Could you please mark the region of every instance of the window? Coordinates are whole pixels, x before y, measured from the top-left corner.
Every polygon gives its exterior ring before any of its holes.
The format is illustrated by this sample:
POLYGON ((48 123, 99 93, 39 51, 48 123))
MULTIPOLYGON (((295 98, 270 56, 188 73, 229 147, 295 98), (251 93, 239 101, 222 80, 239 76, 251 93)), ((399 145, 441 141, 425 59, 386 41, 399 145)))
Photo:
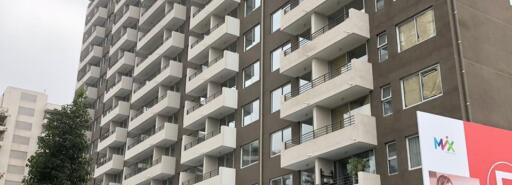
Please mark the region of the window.
POLYGON ((291 47, 291 45, 288 41, 287 43, 283 45, 278 48, 276 48, 273 52, 272 50, 271 57, 271 70, 272 72, 278 70, 280 67, 280 61, 281 53, 285 51, 286 50, 291 47))
POLYGON ((398 26, 397 30, 399 42, 399 51, 403 51, 436 35, 435 25, 434 10, 430 9, 416 16, 411 19, 406 21, 398 26))
POLYGON ((283 10, 281 9, 280 9, 276 11, 271 15, 271 33, 275 32, 279 30, 280 30, 280 24, 281 18, 283 14, 283 10))
POLYGON ((392 95, 391 86, 386 86, 381 88, 381 102, 382 106, 383 116, 387 116, 392 114, 393 113, 392 106, 392 95))
POLYGON ((375 0, 375 5, 376 11, 379 11, 383 9, 384 7, 384 0, 375 0))
POLYGON ((271 113, 273 113, 281 109, 281 100, 284 95, 290 93, 291 91, 291 84, 289 83, 285 85, 278 88, 271 92, 271 113))
POLYGON ((32 129, 32 123, 27 122, 23 121, 21 121, 17 120, 15 125, 15 129, 23 130, 27 131, 31 131, 32 129))
POLYGON ((421 71, 403 79, 402 81, 403 103, 404 109, 418 104, 441 95, 442 95, 442 87, 441 76, 440 72, 439 65, 434 66, 421 71))
POLYGON ((33 117, 35 113, 35 110, 32 108, 20 106, 18 110, 18 114, 21 115, 33 117))
POLYGON ((386 32, 385 32, 378 35, 378 41, 377 45, 378 49, 379 62, 383 62, 387 60, 388 58, 388 47, 387 36, 386 32))
POLYGON ((25 167, 23 166, 12 165, 8 165, 7 172, 9 173, 23 175, 24 173, 25 167))
POLYGON ((408 155, 409 169, 412 170, 419 168, 421 168, 421 162, 420 145, 419 138, 416 134, 416 136, 412 136, 408 138, 407 139, 407 149, 408 155))
POLYGON ((241 168, 243 168, 255 163, 258 162, 259 158, 259 141, 257 140, 242 146, 241 149, 241 168))
POLYGON ((260 41, 260 25, 258 24, 245 33, 244 38, 245 45, 245 49, 246 51, 253 47, 255 45, 259 43, 260 41))
POLYGON ((289 175, 283 176, 275 178, 270 181, 270 185, 293 185, 292 175, 291 174, 289 175))
POLYGON ((16 150, 11 150, 10 153, 10 158, 12 159, 16 159, 25 161, 27 158, 27 152, 20 151, 16 150))
POLYGON ((284 129, 283 129, 273 133, 271 136, 271 157, 275 156, 281 153, 282 143, 287 141, 291 140, 291 127, 289 127, 284 129))
POLYGON ((29 145, 30 139, 29 137, 22 136, 18 135, 14 134, 16 135, 13 135, 13 139, 12 142, 16 144, 27 145, 29 145))
POLYGON ((261 0, 246 0, 245 3, 245 16, 249 15, 252 12, 259 7, 260 7, 261 3, 261 0))
POLYGON ((259 119, 259 99, 256 100, 244 106, 242 110, 243 118, 243 126, 246 126, 250 124, 259 119))
POLYGON ((37 100, 37 96, 35 95, 22 92, 21 95, 21 99, 20 97, 21 101, 22 101, 35 103, 37 100))
POLYGON ((388 170, 388 174, 391 175, 398 174, 398 164, 397 153, 396 142, 391 142, 393 143, 389 143, 386 145, 387 151, 387 158, 388 170))
POLYGON ((260 77, 260 63, 259 61, 252 64, 245 68, 243 72, 244 84, 244 88, 248 87, 249 86, 258 81, 259 81, 260 77))

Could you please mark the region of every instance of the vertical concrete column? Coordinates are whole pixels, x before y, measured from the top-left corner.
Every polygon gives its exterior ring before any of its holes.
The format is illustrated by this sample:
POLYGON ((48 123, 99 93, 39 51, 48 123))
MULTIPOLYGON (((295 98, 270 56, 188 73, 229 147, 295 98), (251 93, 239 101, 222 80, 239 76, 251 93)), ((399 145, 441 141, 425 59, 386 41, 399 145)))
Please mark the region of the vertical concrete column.
POLYGON ((167 117, 162 116, 158 115, 155 120, 155 125, 156 127, 154 128, 163 127, 167 121, 167 117))
POLYGON ((207 86, 207 97, 209 97, 215 94, 215 93, 219 93, 222 89, 222 86, 216 83, 209 82, 207 86))
POLYGON ((224 21, 224 17, 220 17, 215 15, 212 15, 210 19, 210 30, 213 27, 219 25, 217 24, 222 24, 224 21))
POLYGON ((216 119, 212 118, 207 118, 206 120, 205 127, 205 131, 207 134, 213 131, 219 131, 220 127, 220 121, 216 119))
POLYGON ((312 79, 316 79, 316 78, 325 74, 329 72, 329 63, 326 61, 318 59, 313 59, 312 62, 312 69, 311 76, 312 74, 312 79))
POLYGON ((161 180, 151 180, 150 185, 164 185, 161 180))
POLYGON ((208 63, 209 65, 211 61, 222 55, 223 55, 223 51, 218 49, 212 48, 210 48, 209 51, 209 56, 208 63))
POLYGON ((167 152, 166 152, 165 148, 159 147, 155 147, 153 150, 153 160, 159 159, 160 157, 165 156, 167 152))
POLYGON ((311 33, 313 33, 317 31, 323 27, 328 24, 328 20, 327 16, 320 14, 316 12, 311 15, 311 33))
POLYGON ((321 171, 326 175, 330 175, 332 171, 333 173, 334 171, 334 162, 326 159, 318 158, 319 159, 315 159, 315 184, 322 184, 322 175, 321 171))
POLYGON ((203 173, 211 172, 212 171, 218 169, 218 159, 215 157, 210 156, 206 156, 204 157, 203 166, 203 173))
POLYGON ((187 74, 186 72, 187 76, 187 79, 186 80, 188 81, 190 76, 197 71, 196 69, 192 68, 187 68, 187 74))
POLYGON ((313 123, 314 129, 317 129, 331 124, 332 123, 331 116, 331 110, 327 108, 316 106, 313 109, 313 123))

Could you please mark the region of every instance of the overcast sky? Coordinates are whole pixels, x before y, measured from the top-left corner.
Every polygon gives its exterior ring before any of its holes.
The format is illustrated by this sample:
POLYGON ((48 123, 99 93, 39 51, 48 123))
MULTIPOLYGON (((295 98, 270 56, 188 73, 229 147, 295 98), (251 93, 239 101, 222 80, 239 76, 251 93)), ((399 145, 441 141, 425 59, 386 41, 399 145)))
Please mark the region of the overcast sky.
POLYGON ((7 86, 13 86, 48 93, 50 103, 66 104, 71 102, 76 82, 76 76, 79 60, 85 16, 88 0, 0 0, 0 92, 4 91, 7 86))

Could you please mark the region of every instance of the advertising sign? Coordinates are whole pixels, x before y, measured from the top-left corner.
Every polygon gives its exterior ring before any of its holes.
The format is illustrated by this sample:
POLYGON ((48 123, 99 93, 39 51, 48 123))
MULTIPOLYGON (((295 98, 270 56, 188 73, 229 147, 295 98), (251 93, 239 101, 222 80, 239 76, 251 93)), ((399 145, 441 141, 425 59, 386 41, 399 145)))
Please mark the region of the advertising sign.
POLYGON ((417 114, 422 164, 422 169, 424 185, 512 185, 512 131, 500 129, 473 123, 422 112, 418 112, 417 114))

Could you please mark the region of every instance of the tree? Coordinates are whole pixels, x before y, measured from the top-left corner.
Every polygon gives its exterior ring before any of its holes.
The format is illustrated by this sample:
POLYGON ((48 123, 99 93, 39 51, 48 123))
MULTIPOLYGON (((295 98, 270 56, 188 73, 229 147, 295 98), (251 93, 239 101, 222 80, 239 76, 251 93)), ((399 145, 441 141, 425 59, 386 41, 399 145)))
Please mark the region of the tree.
POLYGON ((88 181, 90 174, 89 170, 91 165, 87 154, 88 150, 88 143, 86 137, 86 131, 88 127, 89 117, 86 107, 84 91, 79 91, 71 104, 63 106, 58 110, 48 111, 46 116, 47 122, 44 126, 43 134, 38 138, 38 148, 33 156, 29 158, 27 166, 29 169, 28 174, 23 180, 23 185, 85 185, 88 181))
POLYGON ((348 164, 348 170, 347 168, 348 174, 351 178, 352 177, 353 182, 357 182, 357 176, 358 172, 364 171, 369 165, 369 163, 367 159, 364 159, 356 157, 353 157, 349 159, 348 164))

